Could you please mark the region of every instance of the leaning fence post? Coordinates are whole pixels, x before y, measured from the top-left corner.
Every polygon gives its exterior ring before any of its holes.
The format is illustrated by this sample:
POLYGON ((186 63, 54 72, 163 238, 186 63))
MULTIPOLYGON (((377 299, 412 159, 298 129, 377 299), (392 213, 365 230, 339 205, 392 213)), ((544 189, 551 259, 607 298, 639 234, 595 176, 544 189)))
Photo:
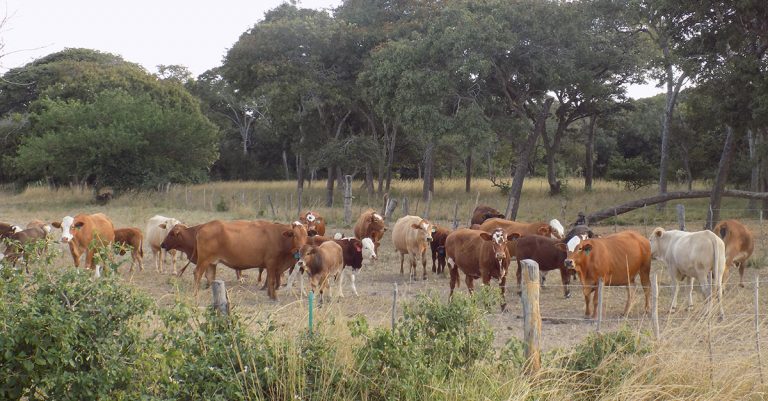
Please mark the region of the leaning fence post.
POLYGON ((598 294, 597 317, 597 323, 596 330, 598 333, 601 331, 601 327, 603 315, 603 293, 604 285, 602 277, 598 279, 597 296, 598 294))
POLYGON ((456 230, 458 227, 459 223, 457 215, 458 213, 458 201, 455 202, 454 210, 452 226, 452 230, 456 230))
POLYGON ((313 332, 313 313, 314 295, 314 291, 312 290, 311 289, 308 295, 308 307, 309 311, 308 320, 308 325, 309 335, 312 336, 313 332))
POLYGON ((271 195, 269 194, 267 194, 267 199, 270 206, 273 219, 276 219, 276 214, 275 209, 273 204, 271 195))
POLYGON ((352 213, 351 209, 352 203, 352 175, 344 175, 344 220, 346 225, 351 225, 352 213))
POLYGON ((398 288, 397 283, 394 283, 393 298, 391 318, 391 327, 393 334, 395 330, 396 316, 396 311, 398 292, 398 288))
POLYGON ((213 308, 218 312, 225 315, 229 315, 229 306, 227 294, 224 281, 222 280, 214 280, 212 285, 213 303, 213 308))
POLYGON ((407 197, 403 197, 402 201, 402 205, 403 215, 405 216, 410 214, 409 211, 409 201, 407 197))
POLYGON ((389 199, 385 208, 384 219, 386 221, 388 221, 397 205, 398 202, 397 199, 391 198, 393 199, 389 199))
POLYGON ((755 272, 754 299, 754 312, 755 316, 754 319, 755 323, 756 343, 756 350, 758 362, 759 375, 761 384, 764 384, 763 371, 762 367, 761 354, 760 338, 759 317, 759 272, 755 272))
POLYGON ((681 231, 685 231, 685 209, 683 204, 677 204, 676 206, 679 228, 681 231))
POLYGON ((654 337, 657 341, 660 337, 660 333, 658 314, 658 288, 657 273, 653 272, 651 276, 651 320, 654 337))
POLYGON ((541 340, 541 318, 539 302, 540 281, 539 276, 539 267, 538 263, 530 259, 525 259, 520 262, 523 266, 522 272, 524 285, 521 298, 523 310, 526 369, 528 373, 535 374, 540 370, 541 364, 540 344, 541 340))

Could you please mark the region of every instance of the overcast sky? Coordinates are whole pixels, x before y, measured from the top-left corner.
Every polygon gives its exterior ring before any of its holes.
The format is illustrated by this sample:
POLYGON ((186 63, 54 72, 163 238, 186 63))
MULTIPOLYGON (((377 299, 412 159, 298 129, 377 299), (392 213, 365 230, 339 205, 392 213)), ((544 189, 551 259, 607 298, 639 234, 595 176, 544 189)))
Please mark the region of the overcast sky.
MULTIPOLYGON (((120 55, 126 60, 143 65, 149 72, 156 72, 156 66, 179 64, 188 67, 195 76, 221 64, 222 58, 243 32, 262 19, 265 12, 281 4, 285 0, 222 0, 217 2, 193 0, 132 0, 122 1, 100 0, 0 0, 0 4, 4 6, 7 19, 0 33, 4 56, 0 58, 0 73, 65 48, 88 48, 120 55)), ((300 0, 298 6, 310 8, 332 8, 341 4, 342 0, 300 0)), ((652 85, 630 88, 630 97, 645 97, 660 92, 652 85)))

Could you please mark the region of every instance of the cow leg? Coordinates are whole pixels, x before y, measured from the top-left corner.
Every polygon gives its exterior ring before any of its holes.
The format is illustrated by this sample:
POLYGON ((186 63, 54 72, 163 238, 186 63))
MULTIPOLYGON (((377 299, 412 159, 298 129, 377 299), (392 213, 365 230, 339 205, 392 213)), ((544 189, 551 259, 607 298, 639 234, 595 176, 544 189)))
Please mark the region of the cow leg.
POLYGON ((409 279, 412 280, 415 278, 416 266, 417 261, 416 260, 416 255, 412 253, 409 254, 410 258, 410 266, 409 279))
POLYGON ((207 282, 206 287, 206 289, 210 287, 215 280, 216 278, 216 266, 217 265, 213 264, 211 266, 206 269, 205 273, 207 282))
MULTIPOLYGON (((744 289, 743 277, 746 264, 745 261, 742 261, 738 263, 739 275, 739 286, 744 289)), ((724 278, 723 283, 725 283, 725 279, 724 278)))
POLYGON ((601 292, 601 288, 597 287, 599 288, 594 289, 593 292, 592 298, 593 307, 592 314, 592 318, 595 319, 597 318, 598 307, 599 293, 601 292))
POLYGON ((257 283, 260 283, 262 279, 262 274, 264 270, 264 268, 259 268, 259 274, 257 279, 257 283))
POLYGON ((434 273, 438 273, 438 269, 436 263, 436 261, 437 257, 436 252, 431 252, 432 260, 432 272, 434 273))
POLYGON ((569 287, 570 281, 570 276, 568 272, 564 267, 560 267, 559 269, 564 290, 564 298, 570 298, 570 295, 571 296, 569 287))
POLYGON ((507 276, 505 274, 500 280, 499 287, 500 285, 501 297, 501 311, 504 312, 506 308, 507 304, 505 296, 506 284, 506 280, 507 276))
POLYGON ((465 275, 465 281, 469 291, 470 295, 474 292, 474 285, 473 283, 474 279, 473 277, 469 275, 465 275))
POLYGON ((80 258, 82 254, 78 246, 77 246, 72 242, 70 240, 69 245, 70 251, 73 258, 74 266, 79 268, 80 264, 80 258))
POLYGON ((352 288, 355 295, 358 296, 359 296, 355 283, 356 279, 356 274, 355 270, 353 270, 350 272, 351 284, 352 288))
POLYGON ((631 310, 634 282, 633 280, 626 286, 627 292, 627 302, 626 302, 623 314, 624 317, 630 316, 629 315, 630 308, 631 310))
POLYGON ((542 289, 545 288, 546 276, 547 271, 541 270, 540 271, 540 284, 542 289))
POLYGON ((516 261, 517 265, 516 276, 517 288, 517 292, 518 296, 521 296, 522 292, 521 280, 522 278, 522 269, 520 260, 519 259, 516 261))
POLYGON ((645 314, 648 314, 650 311, 650 275, 647 273, 640 273, 640 278, 644 293, 645 299, 645 314))
POLYGON ((426 267, 427 263, 426 254, 426 250, 427 249, 423 250, 421 254, 421 258, 423 269, 423 274, 422 278, 423 280, 427 280, 427 272, 426 267))
POLYGON ((337 273, 337 278, 339 285, 339 297, 344 297, 343 292, 343 287, 342 289, 343 284, 344 274, 344 270, 342 270, 337 273))
POLYGON ((674 284, 673 294, 669 312, 670 314, 675 312, 676 311, 677 303, 677 297, 679 290, 679 282, 676 277, 675 274, 671 274, 672 278, 672 281, 674 284))
POLYGON ((402 276, 404 273, 404 261, 405 255, 402 253, 400 253, 401 259, 401 261, 400 272, 402 276))
POLYGON ((459 284, 459 278, 458 267, 454 264, 451 266, 449 266, 450 278, 450 293, 449 298, 452 297, 454 290, 459 284))
POLYGON ((155 268, 156 268, 156 272, 160 273, 160 258, 162 254, 162 250, 153 246, 150 246, 151 251, 154 262, 155 268))
POLYGON ((176 261, 177 251, 175 250, 170 250, 169 252, 171 256, 171 260, 172 270, 174 275, 177 274, 176 265, 176 261))
MULTIPOLYGON (((704 298, 704 299, 708 299, 710 294, 708 292, 706 275, 699 278, 700 284, 700 290, 704 298)), ((689 296, 687 310, 691 310, 693 307, 693 301, 694 281, 694 277, 689 277, 689 296)))

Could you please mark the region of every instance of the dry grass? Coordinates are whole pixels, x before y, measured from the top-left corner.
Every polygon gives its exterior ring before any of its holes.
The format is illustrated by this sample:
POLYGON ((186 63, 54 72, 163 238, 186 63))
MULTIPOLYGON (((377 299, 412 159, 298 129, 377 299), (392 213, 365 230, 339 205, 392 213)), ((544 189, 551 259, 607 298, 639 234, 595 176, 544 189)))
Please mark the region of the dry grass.
MULTIPOLYGON (((671 289, 662 286, 660 300, 663 339, 655 343, 650 355, 631 359, 633 369, 614 379, 612 388, 602 389, 597 398, 611 400, 670 399, 713 400, 765 398, 766 389, 757 368, 752 290, 735 287, 739 275, 732 274, 726 293, 726 321, 709 326, 699 310, 666 315, 671 289), (710 338, 713 346, 713 361, 709 357, 710 338)), ((118 227, 131 226, 142 228, 154 213, 172 216, 193 224, 218 219, 273 219, 267 196, 272 199, 276 220, 289 221, 296 218, 295 182, 226 182, 192 186, 174 186, 163 192, 125 193, 104 207, 90 203, 92 191, 30 187, 20 193, 0 192, 0 221, 22 224, 34 219, 54 221, 67 214, 103 212, 110 216, 118 227)), ((400 302, 405 302, 422 293, 433 291, 448 299, 448 278, 431 274, 427 281, 410 281, 399 274, 399 260, 386 237, 377 265, 358 277, 359 299, 346 287, 346 298, 335 300, 319 310, 316 319, 338 350, 335 363, 342 371, 354 366, 349 344, 353 343, 345 322, 363 313, 372 326, 389 326, 394 282, 398 284, 400 302)), ((489 376, 481 372, 466 372, 468 379, 458 388, 452 383, 435 383, 433 399, 476 399, 479 393, 498 400, 590 398, 574 387, 572 373, 561 371, 551 359, 537 381, 514 375, 489 376)), ((567 226, 579 211, 591 212, 656 193, 656 188, 645 188, 631 193, 615 183, 598 181, 591 193, 583 192, 581 180, 569 179, 564 196, 549 198, 545 179, 528 179, 525 186, 518 218, 524 221, 543 220, 558 217, 567 226)), ((247 284, 237 284, 232 270, 221 268, 217 274, 228 283, 230 301, 255 331, 269 318, 283 331, 294 334, 305 329, 308 312, 306 302, 289 289, 280 289, 280 302, 270 301, 259 287, 255 272, 249 272, 247 284)), ((570 349, 595 329, 590 322, 582 320, 583 298, 576 287, 572 299, 563 299, 557 274, 549 274, 548 286, 542 290, 541 308, 544 321, 542 345, 545 352, 570 349)), ((429 213, 433 221, 449 226, 457 204, 460 224, 465 226, 476 203, 487 204, 503 210, 508 200, 485 180, 475 180, 471 194, 464 193, 463 180, 438 180, 429 213)), ((153 272, 150 252, 145 252, 145 271, 135 274, 122 273, 125 281, 148 292, 160 306, 184 301, 204 307, 211 303, 209 292, 203 290, 196 300, 192 295, 190 274, 180 278, 153 272)), ((655 226, 676 227, 674 206, 662 212, 650 207, 623 215, 596 228, 601 233, 630 228, 647 235, 655 226)), ((650 322, 642 313, 641 291, 636 289, 635 305, 628 321, 619 318, 627 292, 622 287, 606 290, 606 331, 628 324, 640 331, 649 332, 650 322)), ((325 216, 331 230, 349 232, 349 226, 343 223, 342 194, 336 191, 334 208, 325 208, 325 182, 315 182, 304 191, 304 209, 312 208, 325 216)), ((721 217, 743 220, 757 236, 755 267, 762 268, 766 261, 766 234, 759 218, 746 209, 746 201, 727 198, 721 217)), ((521 308, 512 288, 508 292, 509 312, 490 316, 496 335, 496 347, 500 349, 509 337, 522 335, 521 308)), ((411 214, 423 214, 425 209, 419 181, 394 181, 391 196, 400 200, 407 196, 411 214)), ((703 226, 707 199, 681 201, 686 207, 688 228, 697 229, 703 226)), ((382 199, 364 193, 361 182, 354 182, 353 217, 368 206, 381 210, 382 199)), ((768 271, 747 269, 748 282, 759 272, 760 280, 768 280, 768 271)), ((768 339, 767 316, 760 316, 760 337, 768 339)), ((301 380, 298 369, 286 383, 286 393, 301 380)), ((670 283, 661 266, 653 265, 662 285, 670 283)), ((72 263, 67 251, 63 251, 56 264, 60 266, 72 263)), ((768 296, 760 300, 761 314, 768 306, 768 296)), ((595 374, 611 375, 617 372, 599 370, 595 374)), ((398 206, 394 219, 402 215, 402 207, 398 206)), ((701 305, 700 295, 694 299, 701 305)))

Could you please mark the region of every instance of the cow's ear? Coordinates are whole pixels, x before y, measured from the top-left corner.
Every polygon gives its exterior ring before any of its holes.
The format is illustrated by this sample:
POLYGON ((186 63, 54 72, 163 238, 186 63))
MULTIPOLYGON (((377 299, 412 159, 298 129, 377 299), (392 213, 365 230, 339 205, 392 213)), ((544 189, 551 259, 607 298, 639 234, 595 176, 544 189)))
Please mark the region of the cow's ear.
POLYGON ((585 255, 589 255, 592 249, 592 245, 590 244, 584 244, 581 249, 585 254, 585 255))
POLYGON ((544 236, 548 236, 548 235, 550 232, 551 228, 547 225, 541 225, 537 231, 538 234, 544 236))
POLYGON ((588 238, 599 238, 599 235, 595 233, 590 230, 587 233, 588 238))
POLYGON ((560 242, 559 242, 555 244, 555 247, 562 251, 567 252, 568 250, 567 244, 560 242))
POLYGON ((420 228, 422 227, 417 224, 412 224, 411 227, 415 229, 422 229, 420 228))
POLYGON ((83 227, 84 226, 84 222, 80 221, 82 222, 79 222, 75 223, 73 227, 77 229, 79 229, 83 227))
POLYGON ((287 231, 285 231, 281 234, 285 237, 290 238, 294 236, 294 235, 293 231, 289 230, 287 231))
POLYGON ((163 223, 158 226, 158 227, 164 230, 167 229, 167 224, 165 223, 163 223))
POLYGON ((480 236, 483 240, 488 241, 492 240, 492 235, 486 232, 482 232, 481 234, 480 232, 480 236))
POLYGON ((382 231, 384 232, 388 230, 387 226, 386 228, 385 226, 382 231))
POLYGON ((61 228, 61 222, 56 221, 58 222, 52 222, 51 225, 56 228, 61 228))
POLYGON ((662 228, 658 228, 654 230, 654 235, 657 237, 661 237, 663 235, 664 231, 662 228))
POLYGON ((522 235, 521 234, 517 232, 514 232, 509 234, 508 235, 507 237, 508 241, 514 241, 522 237, 522 235))

